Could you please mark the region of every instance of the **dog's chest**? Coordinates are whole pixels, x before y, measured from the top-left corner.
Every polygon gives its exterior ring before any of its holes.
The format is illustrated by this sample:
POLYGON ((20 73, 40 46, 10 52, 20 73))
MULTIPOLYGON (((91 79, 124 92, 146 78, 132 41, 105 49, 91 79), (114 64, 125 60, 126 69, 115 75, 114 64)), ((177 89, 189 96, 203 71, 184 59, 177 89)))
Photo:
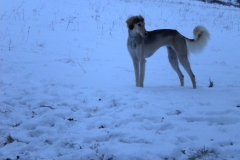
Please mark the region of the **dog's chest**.
POLYGON ((130 45, 131 48, 134 49, 135 49, 137 45, 136 42, 132 42, 130 45))
POLYGON ((141 45, 143 40, 141 39, 143 38, 129 38, 128 41, 128 46, 132 49, 136 49, 137 46, 141 45))

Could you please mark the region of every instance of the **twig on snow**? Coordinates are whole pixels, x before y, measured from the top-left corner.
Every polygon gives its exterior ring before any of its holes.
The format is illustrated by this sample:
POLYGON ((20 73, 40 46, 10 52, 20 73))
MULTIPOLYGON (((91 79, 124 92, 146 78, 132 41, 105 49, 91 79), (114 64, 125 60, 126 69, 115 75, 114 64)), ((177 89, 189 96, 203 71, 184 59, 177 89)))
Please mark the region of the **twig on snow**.
POLYGON ((39 107, 46 107, 51 109, 53 110, 56 109, 50 106, 42 105, 39 107))
POLYGON ((210 78, 209 81, 210 83, 209 87, 213 87, 214 83, 213 85, 213 80, 212 82, 210 78))
POLYGON ((84 73, 86 73, 86 72, 82 66, 79 62, 77 58, 77 62, 79 66, 80 66, 84 73))
POLYGON ((27 43, 29 35, 30 30, 30 26, 29 25, 28 30, 26 41, 25 43, 27 43))

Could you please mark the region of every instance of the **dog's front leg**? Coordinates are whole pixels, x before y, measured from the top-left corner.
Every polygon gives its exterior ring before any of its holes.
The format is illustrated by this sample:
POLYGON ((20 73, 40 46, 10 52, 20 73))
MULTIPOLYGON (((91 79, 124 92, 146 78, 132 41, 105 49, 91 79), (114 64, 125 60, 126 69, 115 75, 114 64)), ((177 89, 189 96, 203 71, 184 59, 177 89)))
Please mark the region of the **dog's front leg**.
POLYGON ((136 86, 139 87, 140 87, 139 80, 139 61, 137 57, 132 57, 134 68, 136 82, 136 86))
POLYGON ((140 80, 139 84, 140 82, 139 86, 142 87, 144 86, 144 82, 145 72, 145 66, 146 60, 145 59, 141 59, 140 64, 140 78, 139 82, 140 80))
POLYGON ((139 49, 139 53, 138 51, 139 55, 139 67, 140 71, 139 76, 139 87, 143 87, 144 86, 144 82, 145 70, 145 65, 146 61, 144 57, 144 49, 142 44, 140 48, 139 49))

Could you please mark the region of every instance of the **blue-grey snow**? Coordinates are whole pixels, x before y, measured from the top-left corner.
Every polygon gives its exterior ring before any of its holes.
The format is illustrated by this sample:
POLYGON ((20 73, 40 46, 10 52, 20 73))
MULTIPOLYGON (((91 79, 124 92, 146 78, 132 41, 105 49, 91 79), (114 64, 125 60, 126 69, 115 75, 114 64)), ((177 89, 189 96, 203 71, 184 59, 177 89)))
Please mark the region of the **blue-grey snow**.
POLYGON ((0 1, 0 158, 6 160, 156 160, 240 160, 240 14, 239 7, 189 0, 155 0, 151 1, 125 0, 88 0, 30 1, 20 0, 15 2, 5 1, 0 1), (144 88, 136 87, 132 61, 126 46, 128 31, 126 24, 126 19, 134 15, 142 15, 145 19, 145 26, 148 31, 158 29, 176 29, 187 38, 193 38, 193 29, 198 25, 205 26, 210 33, 211 37, 204 51, 197 55, 189 54, 189 60, 197 82, 197 89, 193 89, 190 79, 185 70, 181 67, 182 72, 185 76, 185 87, 180 86, 178 76, 169 64, 166 47, 162 47, 151 57, 147 59, 144 88), (210 80, 214 83, 213 87, 209 87, 210 80))

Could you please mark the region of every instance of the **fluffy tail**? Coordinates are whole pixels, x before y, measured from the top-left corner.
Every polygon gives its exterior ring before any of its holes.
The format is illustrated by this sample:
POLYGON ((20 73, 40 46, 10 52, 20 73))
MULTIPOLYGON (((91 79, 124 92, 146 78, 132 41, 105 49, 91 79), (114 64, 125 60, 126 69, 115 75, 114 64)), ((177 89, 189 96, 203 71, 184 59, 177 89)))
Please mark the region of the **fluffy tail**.
POLYGON ((208 31, 205 27, 201 26, 197 26, 193 31, 194 37, 194 39, 191 39, 185 38, 186 40, 188 50, 192 53, 197 53, 202 52, 205 47, 207 44, 207 42, 210 37, 210 35, 208 31))

